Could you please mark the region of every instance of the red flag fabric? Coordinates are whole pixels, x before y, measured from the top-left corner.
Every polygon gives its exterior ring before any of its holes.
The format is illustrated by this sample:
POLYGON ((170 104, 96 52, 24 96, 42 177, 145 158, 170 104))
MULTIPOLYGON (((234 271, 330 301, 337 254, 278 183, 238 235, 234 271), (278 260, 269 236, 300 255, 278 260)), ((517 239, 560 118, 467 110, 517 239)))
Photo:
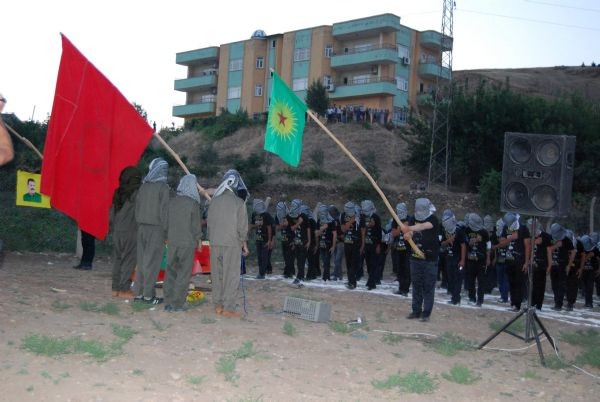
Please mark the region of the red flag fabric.
POLYGON ((81 54, 65 36, 61 35, 63 48, 59 69, 53 105, 45 142, 42 170, 41 192, 50 196, 52 206, 77 221, 79 228, 103 240, 108 232, 108 215, 114 191, 118 186, 120 172, 127 166, 136 165, 153 134, 153 130, 121 93, 100 71, 81 54))

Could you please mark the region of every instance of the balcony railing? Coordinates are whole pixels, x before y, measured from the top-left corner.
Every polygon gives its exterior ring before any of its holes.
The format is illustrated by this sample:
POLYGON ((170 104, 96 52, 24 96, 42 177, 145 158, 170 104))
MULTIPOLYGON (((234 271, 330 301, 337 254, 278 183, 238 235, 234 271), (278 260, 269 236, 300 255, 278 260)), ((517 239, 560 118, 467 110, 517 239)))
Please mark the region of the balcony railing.
POLYGON ((367 52, 380 49, 391 49, 396 50, 397 46, 393 44, 389 44, 373 45, 369 44, 369 45, 362 46, 351 48, 345 48, 342 50, 334 50, 332 55, 335 56, 337 55, 356 54, 367 52))

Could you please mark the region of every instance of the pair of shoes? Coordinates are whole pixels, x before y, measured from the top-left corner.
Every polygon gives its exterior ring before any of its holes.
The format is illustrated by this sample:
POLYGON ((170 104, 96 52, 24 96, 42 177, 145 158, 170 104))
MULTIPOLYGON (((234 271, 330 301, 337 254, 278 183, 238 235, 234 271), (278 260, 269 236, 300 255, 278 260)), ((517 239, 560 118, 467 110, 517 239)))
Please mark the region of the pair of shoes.
POLYGON ((215 312, 217 315, 221 315, 224 309, 223 306, 218 306, 216 307, 215 308, 215 312))
POLYGON ((428 322, 430 320, 429 316, 422 316, 420 319, 421 322, 428 322))
POLYGON ((476 305, 476 301, 475 300, 471 300, 471 298, 468 302, 468 305, 476 305))
POLYGON ((520 310, 520 308, 516 306, 510 306, 512 307, 508 308, 508 311, 515 312, 519 312, 520 310))
POLYGON ((260 274, 256 276, 256 279, 261 280, 265 279, 265 275, 260 275, 260 274))
POLYGON ((586 304, 585 303, 584 308, 592 309, 594 308, 593 304, 586 304))
POLYGON ((157 297, 153 297, 149 299, 145 298, 143 300, 144 303, 152 305, 157 305, 163 303, 164 299, 162 298, 157 297))
POLYGON ((367 286, 367 290, 369 290, 369 291, 377 288, 376 287, 375 285, 367 285, 366 288, 367 286))
POLYGON ((227 310, 223 310, 221 313, 221 315, 227 318, 240 318, 241 316, 241 314, 239 312, 227 310))
POLYGON ((447 300, 447 302, 445 303, 452 305, 460 305, 460 302, 455 302, 452 300, 447 300))
POLYGON ((351 284, 347 284, 346 287, 347 289, 352 290, 356 288, 356 285, 351 284))
POLYGON ((562 309, 562 307, 558 306, 555 306, 551 307, 551 310, 556 311, 561 311, 562 309))
POLYGON ((136 296, 133 298, 133 302, 143 302, 144 299, 143 296, 139 295, 140 296, 136 296))
POLYGON ((171 312, 184 312, 188 311, 188 307, 184 306, 181 306, 177 307, 173 307, 171 308, 171 312))
POLYGON ((476 305, 478 307, 482 307, 482 302, 477 302, 476 305))
POLYGON ((564 309, 567 311, 573 311, 573 306, 572 304, 568 304, 566 308, 564 309))
POLYGON ((405 318, 410 319, 416 319, 421 318, 421 313, 418 313, 412 312, 405 318))
POLYGON ((131 290, 127 290, 125 291, 119 291, 118 293, 118 297, 120 298, 129 299, 133 298, 133 291, 131 290))
POLYGON ((173 307, 169 304, 168 304, 164 306, 164 311, 167 312, 171 312, 173 311, 173 307))
POLYGON ((79 264, 72 267, 75 269, 82 270, 92 270, 92 266, 91 265, 83 264, 79 264))
POLYGON ((293 282, 291 282, 295 285, 300 285, 304 280, 299 278, 295 278, 293 282))

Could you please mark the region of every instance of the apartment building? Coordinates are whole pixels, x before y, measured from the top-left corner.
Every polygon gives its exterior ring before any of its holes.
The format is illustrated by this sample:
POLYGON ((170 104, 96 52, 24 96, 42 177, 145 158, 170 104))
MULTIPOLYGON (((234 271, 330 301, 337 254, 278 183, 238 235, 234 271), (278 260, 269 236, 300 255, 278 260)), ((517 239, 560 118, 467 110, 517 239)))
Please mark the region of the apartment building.
POLYGON ((176 53, 176 63, 187 67, 187 77, 175 80, 174 89, 186 93, 186 104, 173 107, 173 116, 188 120, 216 115, 224 109, 233 112, 243 108, 251 116, 259 117, 268 110, 271 84, 271 69, 275 70, 301 99, 305 99, 307 89, 313 81, 320 80, 327 89, 331 104, 341 107, 361 107, 388 111, 389 120, 396 124, 404 124, 410 109, 422 113, 430 113, 433 103, 433 93, 439 76, 446 80, 450 78, 450 71, 440 67, 441 53, 452 48, 452 38, 445 38, 437 31, 418 31, 402 25, 398 16, 389 13, 279 34, 269 35, 258 29, 249 39, 223 45, 176 53))

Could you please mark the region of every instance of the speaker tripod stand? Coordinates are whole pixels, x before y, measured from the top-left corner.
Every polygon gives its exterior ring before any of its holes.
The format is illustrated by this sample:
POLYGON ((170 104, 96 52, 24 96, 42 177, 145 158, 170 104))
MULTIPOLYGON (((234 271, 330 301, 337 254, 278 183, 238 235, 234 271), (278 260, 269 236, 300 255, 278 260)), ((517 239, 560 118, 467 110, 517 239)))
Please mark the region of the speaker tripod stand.
MULTIPOLYGON (((503 332, 504 332, 528 343, 535 339, 541 364, 545 367, 546 365, 540 338, 541 334, 545 335, 554 350, 557 350, 554 340, 540 320, 536 312, 536 308, 531 305, 533 282, 533 273, 532 275, 534 255, 532 244, 530 258, 528 262, 528 290, 527 307, 520 312, 492 335, 477 347, 481 349, 503 332), (522 316, 525 316, 525 337, 510 330, 509 327, 522 316), (538 332, 538 325, 540 330, 538 332)), ((532 226, 532 234, 533 242, 535 242, 536 220, 534 216, 532 226)))

